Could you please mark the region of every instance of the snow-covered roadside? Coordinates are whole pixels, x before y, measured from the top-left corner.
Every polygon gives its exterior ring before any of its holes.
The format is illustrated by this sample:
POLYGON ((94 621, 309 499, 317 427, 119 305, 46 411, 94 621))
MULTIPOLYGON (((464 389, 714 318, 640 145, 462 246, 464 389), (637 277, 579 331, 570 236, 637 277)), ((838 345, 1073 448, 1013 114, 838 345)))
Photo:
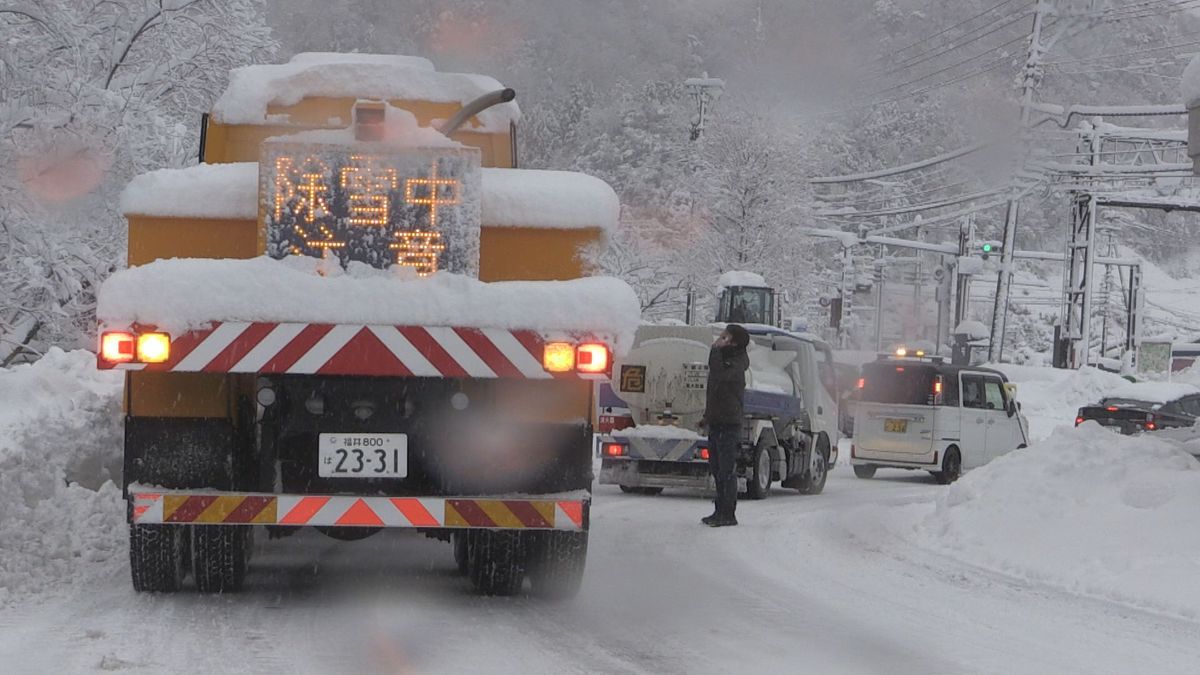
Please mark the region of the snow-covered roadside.
POLYGON ((0 370, 0 607, 37 594, 44 594, 65 585, 80 584, 112 573, 112 564, 124 564, 126 541, 120 488, 122 420, 120 402, 121 374, 97 371, 94 354, 84 351, 64 352, 55 348, 35 364, 0 370))
POLYGON ((1065 370, 1041 367, 1004 364, 995 367, 1007 375, 1010 380, 1017 384, 1017 400, 1022 404, 1022 412, 1029 422, 1031 440, 1035 441, 1047 438, 1059 426, 1073 426, 1078 409, 1083 406, 1095 402, 1112 391, 1129 383, 1116 374, 1092 368, 1077 370, 1065 370))
POLYGON ((1092 423, 1077 428, 1061 427, 1027 449, 1016 451, 968 474, 931 501, 902 507, 886 515, 864 509, 846 520, 846 526, 883 541, 879 527, 909 544, 983 569, 1070 592, 1194 620, 1200 618, 1200 588, 1194 581, 1200 574, 1200 530, 1194 526, 1200 509, 1200 464, 1175 441, 1145 436, 1123 437, 1092 423))

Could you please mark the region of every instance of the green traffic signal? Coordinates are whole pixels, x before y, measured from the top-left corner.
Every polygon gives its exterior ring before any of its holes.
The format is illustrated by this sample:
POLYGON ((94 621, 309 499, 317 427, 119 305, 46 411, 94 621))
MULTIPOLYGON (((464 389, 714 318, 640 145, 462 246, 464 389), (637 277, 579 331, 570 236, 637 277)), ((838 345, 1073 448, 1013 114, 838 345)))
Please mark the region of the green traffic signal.
POLYGON ((982 250, 984 253, 988 253, 992 252, 993 248, 992 244, 988 243, 986 243, 982 245, 982 250))

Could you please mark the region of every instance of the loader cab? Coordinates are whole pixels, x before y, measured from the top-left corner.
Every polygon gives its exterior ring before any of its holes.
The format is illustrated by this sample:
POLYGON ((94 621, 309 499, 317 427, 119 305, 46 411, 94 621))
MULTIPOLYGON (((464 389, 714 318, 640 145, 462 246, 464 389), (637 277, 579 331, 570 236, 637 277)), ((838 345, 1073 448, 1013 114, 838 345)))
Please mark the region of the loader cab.
POLYGON ((750 286, 730 286, 721 288, 717 314, 715 322, 723 323, 775 325, 776 309, 775 291, 770 287, 750 286))

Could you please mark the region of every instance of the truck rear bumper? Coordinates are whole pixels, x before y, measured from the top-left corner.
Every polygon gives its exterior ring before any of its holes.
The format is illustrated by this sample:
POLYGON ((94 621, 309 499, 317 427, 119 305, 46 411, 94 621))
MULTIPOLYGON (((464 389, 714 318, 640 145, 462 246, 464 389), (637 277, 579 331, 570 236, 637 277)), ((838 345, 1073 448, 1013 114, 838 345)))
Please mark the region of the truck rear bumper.
POLYGON ((408 497, 277 494, 203 490, 167 490, 134 484, 128 486, 130 522, 136 524, 314 526, 444 529, 510 529, 584 531, 588 529, 590 498, 583 491, 560 495, 532 496, 408 497))
POLYGON ((639 459, 613 459, 605 458, 602 463, 599 479, 600 484, 619 485, 632 487, 712 489, 713 485, 708 463, 704 461, 689 461, 685 462, 639 459))

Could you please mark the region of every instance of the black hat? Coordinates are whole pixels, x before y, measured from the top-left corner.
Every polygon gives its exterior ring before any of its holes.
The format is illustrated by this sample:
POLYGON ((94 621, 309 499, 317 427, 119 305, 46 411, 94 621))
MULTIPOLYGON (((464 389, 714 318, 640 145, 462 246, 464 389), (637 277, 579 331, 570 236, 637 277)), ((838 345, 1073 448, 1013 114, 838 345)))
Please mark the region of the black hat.
POLYGON ((748 346, 750 339, 749 333, 742 326, 735 324, 728 324, 725 330, 731 335, 733 344, 738 347, 743 349, 748 346))

